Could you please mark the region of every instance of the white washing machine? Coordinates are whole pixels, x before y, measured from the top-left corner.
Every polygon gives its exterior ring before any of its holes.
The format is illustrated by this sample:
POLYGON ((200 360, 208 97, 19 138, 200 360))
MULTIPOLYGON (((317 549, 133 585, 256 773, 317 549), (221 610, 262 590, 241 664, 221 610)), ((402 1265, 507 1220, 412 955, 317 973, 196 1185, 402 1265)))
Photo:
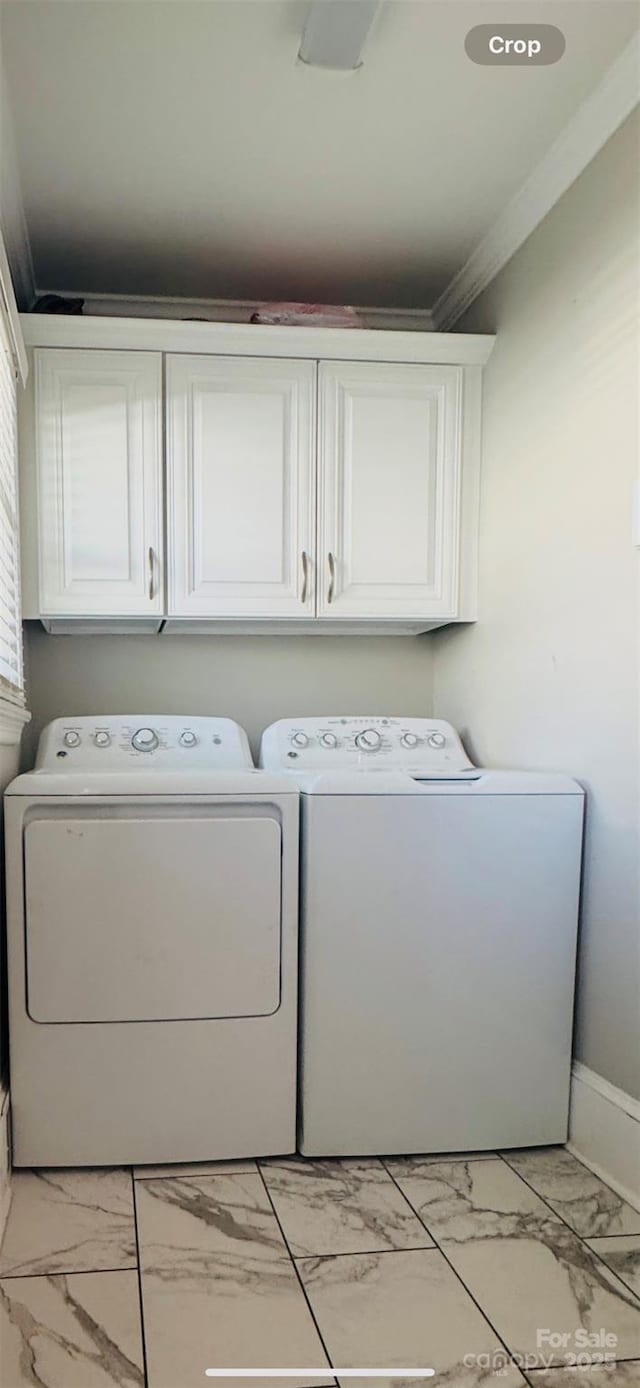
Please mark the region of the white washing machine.
POLYGON ((566 1141, 583 809, 582 787, 564 775, 481 770, 472 766, 454 729, 442 720, 336 716, 279 721, 264 733, 260 763, 273 772, 287 768, 301 790, 301 1151, 309 1156, 463 1151, 566 1141))
POLYGON ((129 716, 57 719, 41 735, 35 771, 14 780, 6 791, 6 825, 11 1083, 15 1164, 19 1166, 177 1162, 290 1152, 295 1148, 297 991, 298 793, 291 779, 254 770, 245 733, 235 722, 217 717, 129 716))

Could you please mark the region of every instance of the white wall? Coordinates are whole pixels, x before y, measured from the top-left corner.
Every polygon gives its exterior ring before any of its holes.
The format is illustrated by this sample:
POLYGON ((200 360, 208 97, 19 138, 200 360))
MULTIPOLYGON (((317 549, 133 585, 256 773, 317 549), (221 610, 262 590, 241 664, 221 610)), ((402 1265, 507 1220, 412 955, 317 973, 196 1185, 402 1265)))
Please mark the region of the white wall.
POLYGON ((481 524, 480 619, 475 626, 435 634, 435 711, 468 732, 475 758, 492 765, 566 769, 584 783, 588 797, 576 1044, 578 1059, 629 1094, 640 1095, 640 947, 638 884, 638 554, 631 542, 631 486, 638 469, 637 406, 638 278, 638 122, 631 117, 457 326, 461 331, 497 331, 497 343, 486 370, 481 524))
POLYGON ((231 716, 245 726, 256 754, 262 729, 279 717, 341 712, 381 712, 427 715, 432 712, 432 637, 310 637, 104 636, 67 637, 47 635, 37 623, 26 626, 27 694, 33 721, 25 737, 25 758, 32 757, 36 739, 44 724, 59 715, 119 712, 187 712, 231 716))

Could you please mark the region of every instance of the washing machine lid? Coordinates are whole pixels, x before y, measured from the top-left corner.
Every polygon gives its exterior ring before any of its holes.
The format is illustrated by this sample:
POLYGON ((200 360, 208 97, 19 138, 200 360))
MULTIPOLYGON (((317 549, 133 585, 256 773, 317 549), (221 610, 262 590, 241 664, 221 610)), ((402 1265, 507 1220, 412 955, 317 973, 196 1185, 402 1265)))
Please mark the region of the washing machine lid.
POLYGON ((485 770, 476 768, 469 772, 453 773, 449 775, 425 777, 408 772, 362 771, 324 773, 318 774, 292 773, 302 796, 388 796, 463 795, 552 795, 565 794, 580 795, 584 793, 578 782, 563 774, 557 773, 485 770))

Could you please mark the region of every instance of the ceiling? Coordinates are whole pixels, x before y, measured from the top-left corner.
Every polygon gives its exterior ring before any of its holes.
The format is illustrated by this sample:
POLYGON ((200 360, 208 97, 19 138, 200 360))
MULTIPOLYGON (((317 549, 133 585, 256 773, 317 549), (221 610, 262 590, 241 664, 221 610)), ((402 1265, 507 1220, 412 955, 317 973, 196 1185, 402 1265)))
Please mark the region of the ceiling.
POLYGON ((368 41, 360 70, 344 74, 306 67, 296 61, 307 5, 299 0, 5 0, 0 9, 5 70, 13 115, 19 172, 38 289, 70 292, 238 299, 298 299, 423 309, 433 303, 638 27, 638 5, 628 0, 485 4, 483 0, 387 0, 368 41), (566 56, 554 66, 536 69, 479 67, 466 58, 463 39, 474 23, 524 20, 553 23, 566 33, 566 56))

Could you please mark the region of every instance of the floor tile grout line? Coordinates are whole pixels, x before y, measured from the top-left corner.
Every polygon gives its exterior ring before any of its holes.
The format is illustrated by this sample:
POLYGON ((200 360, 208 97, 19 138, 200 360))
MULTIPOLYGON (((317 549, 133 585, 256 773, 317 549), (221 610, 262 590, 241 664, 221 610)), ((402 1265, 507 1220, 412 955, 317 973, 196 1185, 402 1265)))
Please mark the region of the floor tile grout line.
POLYGON ((636 1239, 640 1244, 640 1230, 636 1233, 628 1233, 606 1234, 603 1235, 599 1234, 584 1236, 577 1235, 580 1237, 586 1242, 590 1242, 592 1240, 598 1242, 604 1239, 636 1239))
POLYGON ((324 1260, 348 1257, 360 1257, 383 1256, 409 1252, 424 1253, 439 1251, 434 1243, 424 1245, 418 1245, 409 1247, 356 1249, 337 1253, 313 1253, 309 1252, 297 1254, 291 1253, 292 1260, 297 1263, 307 1260, 324 1260))
MULTIPOLYGON (((631 1285, 604 1260, 600 1254, 596 1254, 598 1261, 603 1262, 610 1275, 616 1278, 635 1300, 636 1305, 633 1309, 640 1309, 640 1296, 631 1285)), ((593 1252, 595 1250, 589 1250, 593 1252)))
POLYGON ((130 1169, 131 1181, 136 1252, 136 1260, 141 1336, 143 1363, 143 1371, 145 1388, 149 1388, 149 1380, 144 1311, 142 1279, 142 1273, 136 1197, 136 1183, 132 1168, 130 1169))
POLYGON ((256 1175, 257 1161, 254 1167, 247 1166, 237 1170, 210 1170, 197 1172, 193 1171, 182 1173, 178 1170, 170 1172, 157 1173, 141 1176, 133 1174, 133 1181, 138 1182, 157 1180, 194 1180, 223 1175, 235 1176, 236 1175, 256 1175))
MULTIPOLYGON (((270 1193, 268 1186, 261 1169, 258 1166, 258 1171, 271 1208, 282 1237, 288 1257, 305 1300, 315 1328, 331 1369, 334 1367, 333 1362, 302 1279, 294 1257, 289 1246, 286 1235, 270 1193)), ((337 1381, 332 1374, 333 1384, 337 1385, 337 1381)))
POLYGON ((429 1236, 433 1239, 435 1247, 482 1316, 511 1362, 519 1369, 518 1365, 514 1357, 514 1353, 510 1348, 504 1337, 500 1334, 474 1294, 470 1290, 457 1270, 453 1265, 417 1209, 401 1189, 393 1173, 386 1168, 391 1179, 400 1191, 429 1236))
POLYGON ((58 1276, 91 1276, 103 1273, 110 1274, 136 1271, 138 1266, 137 1261, 127 1265, 107 1268, 58 1268, 53 1270, 19 1273, 0 1272, 0 1281, 15 1280, 22 1280, 40 1277, 48 1278, 58 1276))
MULTIPOLYGON (((626 1293, 630 1293, 640 1310, 640 1298, 609 1265, 599 1252, 587 1242, 587 1237, 578 1233, 559 1212, 554 1209, 547 1199, 543 1196, 500 1154, 500 1158, 511 1172, 518 1177, 523 1183, 547 1208, 550 1212, 588 1251, 594 1255, 596 1259, 620 1285, 626 1293)), ((590 1237, 636 1237, 635 1235, 589 1236, 590 1237)), ((617 1294, 614 1287, 613 1292, 617 1294)))

